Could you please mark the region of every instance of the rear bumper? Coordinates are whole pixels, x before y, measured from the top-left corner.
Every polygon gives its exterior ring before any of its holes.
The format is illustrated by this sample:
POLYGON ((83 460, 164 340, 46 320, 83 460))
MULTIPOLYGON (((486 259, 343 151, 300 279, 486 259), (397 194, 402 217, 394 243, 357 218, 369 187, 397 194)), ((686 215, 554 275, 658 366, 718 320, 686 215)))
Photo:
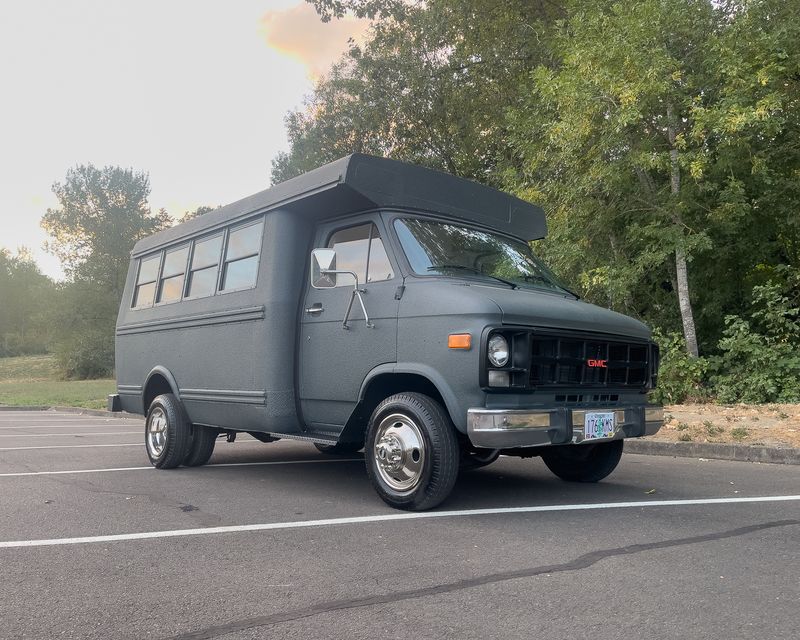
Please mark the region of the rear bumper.
POLYGON ((468 436, 473 446, 481 448, 499 449, 556 445, 601 441, 597 439, 584 439, 584 420, 586 412, 615 412, 615 430, 613 436, 603 440, 612 440, 653 435, 661 428, 664 418, 663 407, 656 405, 635 406, 569 409, 564 407, 547 410, 516 410, 473 408, 468 410, 468 436))

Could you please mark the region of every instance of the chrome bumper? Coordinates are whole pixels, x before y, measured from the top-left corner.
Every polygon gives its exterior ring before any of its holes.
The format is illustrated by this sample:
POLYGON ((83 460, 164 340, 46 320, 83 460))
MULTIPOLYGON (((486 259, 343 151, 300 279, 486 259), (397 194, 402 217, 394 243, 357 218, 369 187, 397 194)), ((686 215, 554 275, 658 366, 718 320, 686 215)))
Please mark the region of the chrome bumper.
MULTIPOLYGON (((473 408, 468 410, 468 436, 474 447, 496 449, 584 443, 584 421, 586 412, 615 412, 615 435, 603 440, 610 440, 651 435, 655 434, 663 424, 664 418, 663 407, 655 405, 621 407, 583 408, 578 409, 560 408, 548 410, 514 410, 473 408)), ((588 442, 598 442, 598 439, 589 439, 588 442)))

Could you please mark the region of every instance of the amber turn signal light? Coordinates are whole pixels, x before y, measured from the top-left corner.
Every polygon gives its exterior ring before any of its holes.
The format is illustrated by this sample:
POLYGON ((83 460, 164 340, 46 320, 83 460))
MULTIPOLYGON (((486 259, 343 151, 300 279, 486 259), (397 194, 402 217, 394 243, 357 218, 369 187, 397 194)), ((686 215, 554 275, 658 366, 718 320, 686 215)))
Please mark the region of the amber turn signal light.
POLYGON ((465 334, 450 334, 448 337, 448 347, 451 349, 463 349, 467 350, 471 348, 471 334, 467 333, 465 334))

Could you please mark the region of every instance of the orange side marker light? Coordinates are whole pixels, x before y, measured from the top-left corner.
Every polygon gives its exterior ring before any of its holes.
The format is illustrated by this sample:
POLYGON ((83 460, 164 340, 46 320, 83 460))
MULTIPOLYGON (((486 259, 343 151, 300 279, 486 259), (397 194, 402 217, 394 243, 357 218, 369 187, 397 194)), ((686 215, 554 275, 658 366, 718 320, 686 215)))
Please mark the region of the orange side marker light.
POLYGON ((464 334, 450 334, 448 337, 448 347, 451 349, 460 349, 469 350, 471 347, 471 334, 466 333, 464 334))

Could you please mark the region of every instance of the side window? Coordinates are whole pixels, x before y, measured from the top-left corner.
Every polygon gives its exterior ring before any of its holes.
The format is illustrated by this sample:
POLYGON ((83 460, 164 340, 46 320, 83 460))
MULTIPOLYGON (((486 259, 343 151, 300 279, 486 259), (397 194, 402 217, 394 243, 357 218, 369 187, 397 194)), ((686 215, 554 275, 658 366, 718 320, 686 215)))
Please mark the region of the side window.
MULTIPOLYGON (((328 243, 328 248, 333 248, 336 252, 336 270, 352 271, 357 274, 359 284, 389 280, 394 277, 393 270, 376 225, 371 223, 361 225, 340 230, 332 235, 328 243)), ((337 286, 353 286, 352 278, 348 277, 337 278, 337 286)))
POLYGON ((252 287, 256 284, 263 227, 263 219, 256 223, 233 229, 229 233, 224 263, 221 290, 226 291, 252 287))
POLYGON ((133 300, 132 308, 143 308, 153 306, 161 256, 159 252, 158 254, 140 260, 139 268, 133 300))
POLYGON ((179 301, 182 296, 189 249, 188 245, 172 250, 166 252, 159 282, 158 292, 156 302, 161 303, 179 301))
POLYGON ((222 245, 222 233, 195 242, 188 279, 187 298, 213 295, 216 289, 219 263, 222 245))

